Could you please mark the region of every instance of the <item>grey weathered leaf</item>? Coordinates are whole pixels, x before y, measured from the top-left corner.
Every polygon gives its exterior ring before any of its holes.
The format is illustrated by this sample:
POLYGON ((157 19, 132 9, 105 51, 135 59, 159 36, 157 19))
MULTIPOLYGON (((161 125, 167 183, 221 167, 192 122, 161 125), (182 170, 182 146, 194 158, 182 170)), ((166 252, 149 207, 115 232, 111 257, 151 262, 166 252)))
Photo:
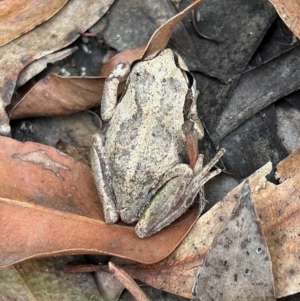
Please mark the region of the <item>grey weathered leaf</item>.
POLYGON ((203 264, 198 271, 196 281, 193 289, 200 301, 221 300, 243 300, 247 301, 254 300, 275 300, 274 280, 272 274, 272 269, 270 256, 253 203, 248 181, 245 181, 244 185, 239 199, 226 226, 214 240, 211 250, 207 254, 203 264))

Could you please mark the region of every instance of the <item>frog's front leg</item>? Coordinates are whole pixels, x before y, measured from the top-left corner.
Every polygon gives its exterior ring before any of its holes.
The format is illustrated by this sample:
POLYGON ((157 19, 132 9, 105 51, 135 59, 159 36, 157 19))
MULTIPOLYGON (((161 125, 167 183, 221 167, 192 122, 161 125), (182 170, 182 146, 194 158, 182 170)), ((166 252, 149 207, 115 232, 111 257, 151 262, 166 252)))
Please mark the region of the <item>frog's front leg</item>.
MULTIPOLYGON (((105 150, 104 141, 105 137, 101 134, 95 134, 92 139, 91 156, 91 164, 94 175, 95 182, 99 197, 103 207, 104 216, 106 223, 114 223, 118 220, 119 216, 116 206, 116 199, 113 190, 110 171, 108 161, 105 150)), ((117 104, 117 92, 119 83, 125 79, 129 73, 130 69, 130 64, 127 62, 117 64, 105 81, 101 105, 101 116, 102 120, 106 121, 112 118, 114 112, 117 104)))
POLYGON ((195 166, 193 170, 187 164, 179 164, 169 171, 165 176, 166 178, 170 179, 168 182, 163 184, 151 201, 149 205, 141 216, 138 223, 135 228, 135 231, 138 236, 142 238, 150 236, 167 226, 183 214, 191 205, 204 184, 210 179, 222 171, 218 168, 210 172, 210 170, 217 162, 226 150, 221 149, 209 163, 203 168, 202 167, 203 156, 199 155, 195 166))
POLYGON ((104 143, 104 136, 101 134, 95 134, 92 139, 91 156, 91 164, 94 176, 94 178, 99 197, 102 204, 104 214, 105 222, 111 224, 117 222, 119 215, 116 208, 116 199, 113 190, 110 171, 108 161, 105 150, 104 143))
POLYGON ((128 75, 130 71, 130 63, 126 62, 124 63, 118 63, 113 70, 106 79, 104 85, 103 90, 103 94, 101 104, 101 116, 102 120, 106 121, 112 118, 113 115, 117 104, 117 97, 118 87, 121 81, 125 80, 128 75))

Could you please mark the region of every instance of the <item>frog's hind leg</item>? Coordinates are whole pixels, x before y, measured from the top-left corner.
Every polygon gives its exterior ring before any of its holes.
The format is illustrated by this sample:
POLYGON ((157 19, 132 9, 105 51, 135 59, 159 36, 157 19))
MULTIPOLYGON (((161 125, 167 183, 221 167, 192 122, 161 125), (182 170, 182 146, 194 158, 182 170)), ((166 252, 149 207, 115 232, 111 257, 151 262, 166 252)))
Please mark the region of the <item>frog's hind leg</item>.
MULTIPOLYGON (((189 183, 193 175, 192 169, 187 164, 178 164, 166 173, 155 188, 155 193, 148 205, 144 210, 144 213, 140 217, 138 223, 135 228, 135 231, 138 236, 142 238, 150 236, 159 231, 176 219, 175 215, 177 216, 178 209, 182 211, 180 199, 182 191, 186 190, 189 183)), ((183 212, 178 215, 179 217, 183 212)), ((151 194, 153 194, 152 190, 151 194)))
MULTIPOLYGON (((221 149, 211 161, 207 165, 202 168, 202 162, 196 163, 193 171, 188 165, 183 164, 179 164, 169 171, 166 175, 166 177, 171 179, 161 187, 153 198, 143 214, 141 216, 138 223, 135 228, 135 231, 138 236, 143 238, 151 235, 159 231, 170 224, 184 213, 186 212, 193 202, 196 196, 204 184, 213 177, 222 171, 218 169, 211 171, 210 170, 218 161, 224 153, 224 149, 221 149), (173 178, 169 176, 173 174, 173 178)), ((203 159, 200 155, 197 160, 202 161, 203 159)))
POLYGON ((111 175, 106 154, 103 141, 105 140, 102 134, 95 134, 92 139, 91 156, 91 164, 94 175, 94 178, 99 197, 102 204, 104 215, 105 221, 110 224, 115 223, 119 219, 119 215, 116 208, 116 199, 113 190, 111 179, 111 175))

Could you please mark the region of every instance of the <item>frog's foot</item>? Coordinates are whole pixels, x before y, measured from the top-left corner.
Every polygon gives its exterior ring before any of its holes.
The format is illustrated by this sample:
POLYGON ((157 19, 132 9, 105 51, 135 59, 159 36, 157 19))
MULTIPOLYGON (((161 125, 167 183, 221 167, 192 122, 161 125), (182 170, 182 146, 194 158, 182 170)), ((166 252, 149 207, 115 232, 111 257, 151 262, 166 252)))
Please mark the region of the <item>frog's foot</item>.
POLYGON ((199 156, 193 171, 188 165, 180 164, 170 171, 168 172, 175 176, 170 178, 169 175, 165 175, 171 179, 166 183, 164 183, 160 190, 156 194, 142 216, 140 218, 138 223, 135 228, 135 231, 138 236, 142 238, 150 236, 167 226, 183 214, 190 207, 199 191, 206 182, 221 172, 218 168, 213 171, 209 171, 218 161, 225 151, 224 149, 221 149, 209 163, 202 168, 203 156, 199 156), (176 169, 180 172, 175 177, 176 169))
POLYGON ((104 138, 102 134, 95 134, 92 139, 91 156, 91 164, 94 176, 94 178, 99 197, 102 204, 104 214, 105 222, 111 224, 117 222, 119 216, 116 207, 116 202, 115 197, 112 186, 110 172, 107 158, 103 142, 104 138))

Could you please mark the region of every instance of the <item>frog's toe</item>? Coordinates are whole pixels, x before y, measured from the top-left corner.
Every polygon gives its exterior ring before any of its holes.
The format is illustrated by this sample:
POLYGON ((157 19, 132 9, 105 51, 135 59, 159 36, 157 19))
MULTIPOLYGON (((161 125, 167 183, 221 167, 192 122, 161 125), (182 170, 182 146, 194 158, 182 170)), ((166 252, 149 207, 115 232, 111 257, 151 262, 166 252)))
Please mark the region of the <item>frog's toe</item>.
POLYGON ((116 211, 110 210, 104 210, 104 218, 106 223, 109 224, 113 224, 117 222, 119 218, 118 213, 116 211))
POLYGON ((139 220, 135 227, 135 232, 138 237, 143 238, 149 237, 158 232, 171 223, 171 221, 169 221, 165 220, 161 223, 157 221, 156 222, 148 223, 143 220, 139 220))
POLYGON ((125 209, 121 211, 120 212, 120 217, 123 222, 127 224, 130 224, 135 222, 139 219, 134 215, 130 214, 131 213, 127 210, 125 209))
POLYGON ((149 229, 149 226, 142 224, 139 222, 135 227, 135 232, 137 236, 141 238, 145 238, 150 236, 154 233, 157 232, 157 231, 153 229, 149 229))
POLYGON ((137 236, 141 238, 146 238, 144 237, 150 236, 149 233, 150 232, 145 231, 145 229, 138 223, 135 228, 135 232, 137 236))

